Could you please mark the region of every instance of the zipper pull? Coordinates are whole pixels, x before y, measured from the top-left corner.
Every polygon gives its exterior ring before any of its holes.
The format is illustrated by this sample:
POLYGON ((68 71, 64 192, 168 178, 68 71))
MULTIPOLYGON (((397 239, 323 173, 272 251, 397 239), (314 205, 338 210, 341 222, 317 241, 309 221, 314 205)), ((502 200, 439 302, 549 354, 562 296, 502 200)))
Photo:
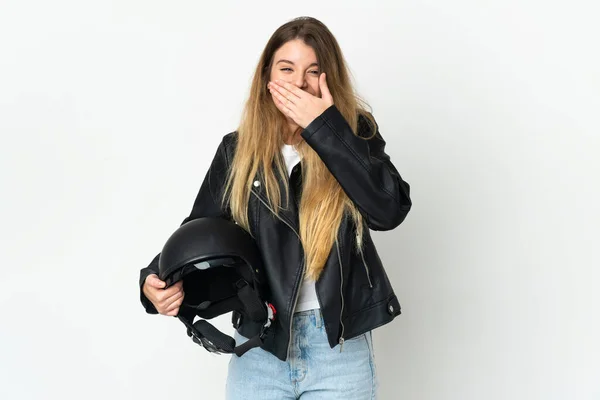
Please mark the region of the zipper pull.
POLYGON ((341 336, 339 340, 340 348, 340 354, 342 351, 344 342, 344 338, 342 337, 341 336))

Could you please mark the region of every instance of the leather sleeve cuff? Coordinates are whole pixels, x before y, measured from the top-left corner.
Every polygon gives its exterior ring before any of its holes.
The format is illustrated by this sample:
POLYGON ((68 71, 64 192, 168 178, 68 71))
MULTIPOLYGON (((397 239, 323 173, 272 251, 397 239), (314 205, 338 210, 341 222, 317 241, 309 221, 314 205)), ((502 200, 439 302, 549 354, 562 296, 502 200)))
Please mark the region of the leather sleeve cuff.
POLYGON ((326 121, 336 117, 336 114, 343 118, 335 105, 331 105, 330 107, 326 109, 323 113, 316 118, 302 131, 301 135, 305 140, 309 138, 323 126, 326 122, 326 121))
POLYGON ((156 272, 152 271, 148 269, 143 269, 140 275, 139 287, 140 293, 140 300, 143 306, 147 313, 152 314, 158 314, 158 312, 152 303, 145 295, 143 292, 143 285, 147 276, 156 272))

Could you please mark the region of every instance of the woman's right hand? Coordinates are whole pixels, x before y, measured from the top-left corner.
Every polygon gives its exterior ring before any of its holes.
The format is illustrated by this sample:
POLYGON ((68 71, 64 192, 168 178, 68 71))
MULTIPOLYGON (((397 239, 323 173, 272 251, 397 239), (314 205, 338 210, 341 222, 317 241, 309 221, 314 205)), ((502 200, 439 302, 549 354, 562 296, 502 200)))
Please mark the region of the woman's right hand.
POLYGON ((166 283, 158 278, 157 274, 151 274, 146 277, 143 286, 143 292, 152 303, 160 314, 170 316, 176 316, 178 313, 184 297, 184 292, 182 286, 184 282, 180 280, 165 290, 166 283))

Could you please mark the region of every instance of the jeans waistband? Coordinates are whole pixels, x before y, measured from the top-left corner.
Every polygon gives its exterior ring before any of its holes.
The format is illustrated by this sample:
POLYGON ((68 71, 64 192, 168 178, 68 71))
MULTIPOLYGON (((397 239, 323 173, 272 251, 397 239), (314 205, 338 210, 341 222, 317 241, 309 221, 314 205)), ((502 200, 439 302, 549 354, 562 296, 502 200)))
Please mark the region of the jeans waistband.
POLYGON ((315 315, 315 316, 320 318, 321 316, 321 312, 319 308, 314 309, 306 310, 305 310, 297 312, 294 313, 294 316, 300 316, 315 315))
POLYGON ((322 324, 322 314, 320 308, 315 308, 317 309, 313 309, 301 311, 294 313, 294 319, 304 319, 309 318, 314 315, 314 322, 316 327, 320 328, 322 324))

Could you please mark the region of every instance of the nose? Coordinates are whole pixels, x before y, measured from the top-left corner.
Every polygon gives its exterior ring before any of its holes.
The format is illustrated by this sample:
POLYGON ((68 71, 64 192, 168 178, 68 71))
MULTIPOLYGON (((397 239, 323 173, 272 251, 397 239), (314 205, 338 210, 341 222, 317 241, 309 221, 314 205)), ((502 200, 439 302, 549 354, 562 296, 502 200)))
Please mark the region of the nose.
POLYGON ((302 89, 305 89, 307 85, 306 75, 304 73, 300 72, 296 72, 292 78, 292 79, 291 83, 298 87, 302 89))

